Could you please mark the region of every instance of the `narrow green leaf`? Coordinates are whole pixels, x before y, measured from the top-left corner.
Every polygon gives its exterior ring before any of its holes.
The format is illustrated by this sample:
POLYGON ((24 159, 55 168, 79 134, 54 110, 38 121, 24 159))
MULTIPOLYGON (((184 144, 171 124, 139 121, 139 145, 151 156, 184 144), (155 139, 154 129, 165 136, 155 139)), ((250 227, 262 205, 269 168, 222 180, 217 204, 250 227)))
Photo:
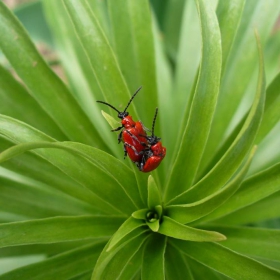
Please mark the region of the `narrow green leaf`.
MULTIPOLYGON (((12 175, 8 178, 15 178, 15 174, 20 174, 36 180, 38 185, 38 182, 42 182, 49 186, 49 188, 59 190, 79 200, 86 202, 93 210, 95 207, 90 190, 84 188, 54 166, 42 158, 34 154, 26 153, 22 155, 14 158, 1 164, 4 168, 12 171, 12 175)), ((5 139, 0 137, 0 151, 4 151, 14 145, 5 139)), ((7 170, 2 174, 9 175, 7 170)))
MULTIPOLYGON (((76 32, 76 34, 84 48, 89 60, 101 92, 106 101, 112 104, 116 104, 116 97, 117 95, 119 104, 123 101, 125 105, 131 97, 122 75, 114 53, 94 13, 86 0, 83 0, 78 2, 74 0, 66 1, 62 0, 69 14, 76 32)), ((132 103, 130 107, 130 112, 135 116, 135 111, 134 106, 132 103)), ((136 85, 135 91, 136 89, 139 85, 136 85)))
POLYGON ((29 217, 40 218, 48 217, 58 215, 70 215, 91 214, 95 213, 95 209, 89 205, 81 202, 69 196, 55 190, 50 190, 48 186, 35 181, 16 177, 12 179, 2 174, 1 169, 0 170, 0 190, 1 194, 0 199, 0 210, 29 217))
MULTIPOLYGON (((52 147, 69 150, 72 154, 65 151, 46 149, 41 149, 35 152, 56 166, 87 189, 91 190, 95 205, 107 213, 111 213, 115 211, 120 211, 120 208, 129 215, 138 208, 133 201, 127 196, 127 192, 119 182, 116 182, 115 178, 109 175, 101 164, 94 163, 94 160, 98 162, 98 156, 96 154, 91 161, 92 155, 86 155, 78 150, 68 147, 65 145, 57 145, 46 142, 42 144, 46 147, 52 147), (114 192, 114 196, 110 195, 114 192), (122 204, 118 202, 122 200, 122 204)), ((24 124, 5 116, 0 116, 0 133, 2 133, 9 139, 16 143, 21 142, 36 141, 51 141, 49 137, 47 137, 40 132, 24 124)), ((116 167, 111 161, 109 170, 113 173, 116 167)), ((91 148, 104 156, 105 153, 97 149, 91 148)), ((137 196, 137 190, 132 193, 137 196)), ((22 147, 26 146, 22 143, 22 147)), ((38 147, 38 143, 34 145, 38 147)), ((18 150, 22 148, 14 148, 18 150)), ((99 159, 102 160, 102 155, 99 159)), ((134 185, 136 190, 135 180, 134 185)), ((31 144, 27 144, 28 147, 31 144)))
POLYGON ((124 220, 122 217, 106 216, 82 216, 76 217, 58 217, 11 223, 3 224, 0 225, 0 247, 30 244, 45 244, 69 241, 102 238, 108 238, 115 232, 124 220))
MULTIPOLYGON (((257 50, 253 39, 254 35, 253 29, 258 29, 263 46, 264 46, 279 15, 280 9, 280 2, 277 0, 273 0, 268 3, 266 0, 261 0, 257 1, 251 0, 244 1, 245 2, 241 21, 233 44, 230 53, 221 83, 219 98, 211 131, 205 151, 201 163, 201 170, 207 165, 208 161, 216 151, 221 142, 216 139, 222 139, 231 132, 235 125, 243 116, 251 105, 251 101, 253 98, 253 94, 257 77, 257 50), (249 56, 243 55, 246 53, 251 55, 249 56)), ((234 2, 232 1, 219 1, 222 2, 234 2)))
POLYGON ((153 177, 150 175, 148 178, 148 202, 147 200, 148 207, 149 209, 153 209, 155 206, 163 204, 162 203, 162 202, 159 190, 153 177))
MULTIPOLYGON (((104 248, 98 259, 97 263, 94 269, 91 280, 92 279, 97 280, 102 279, 102 275, 106 272, 106 268, 108 264, 115 256, 117 256, 120 251, 124 249, 125 249, 127 245, 131 252, 135 252, 135 248, 139 249, 142 244, 146 239, 148 235, 146 233, 147 229, 139 228, 124 237, 118 244, 118 246, 114 247, 112 250, 108 251, 109 241, 104 248)), ((120 270, 123 267, 119 267, 120 270)), ((108 272, 112 273, 112 270, 108 272)))
POLYGON ((96 261, 104 245, 103 241, 92 245, 87 245, 83 247, 72 250, 55 256, 40 262, 23 267, 17 269, 0 276, 0 280, 21 279, 47 280, 50 279, 69 279, 89 270, 93 268, 96 261))
POLYGON ((152 222, 146 222, 146 225, 154 232, 158 232, 160 226, 160 222, 159 219, 156 220, 152 222))
POLYGON ((222 43, 223 59, 222 68, 224 72, 225 67, 229 55, 240 23, 243 10, 246 1, 240 0, 234 0, 232 1, 219 1, 216 13, 218 18, 221 32, 222 43))
POLYGON ((209 2, 202 0, 197 0, 198 9, 201 19, 201 28, 203 45, 202 52, 202 59, 199 77, 194 98, 192 104, 188 120, 184 120, 185 128, 176 160, 172 169, 167 189, 166 198, 168 200, 181 193, 185 190, 191 187, 207 140, 214 112, 219 91, 220 76, 221 70, 221 53, 220 34, 218 24, 214 10, 210 7, 209 2), (186 158, 189 163, 186 165, 186 158))
MULTIPOLYGON (((59 55, 59 58, 63 66, 70 87, 77 101, 86 113, 96 129, 101 138, 103 138, 106 143, 108 148, 116 155, 121 155, 121 151, 120 151, 117 143, 100 112, 100 104, 96 103, 96 100, 102 100, 103 97, 87 56, 81 43, 77 37, 68 13, 62 1, 49 0, 43 1, 45 14, 46 14, 50 27, 54 36, 56 49, 59 55)), ((103 1, 91 1, 89 5, 100 6, 104 5, 103 1)), ((105 10, 98 9, 97 14, 105 10)))
POLYGON ((228 280, 233 278, 226 277, 225 275, 221 274, 214 270, 204 265, 185 255, 184 254, 184 259, 188 262, 190 271, 192 273, 193 279, 201 279, 205 278, 205 275, 207 275, 207 279, 212 280, 219 280, 224 279, 228 280))
POLYGON ((192 274, 192 272, 189 264, 186 259, 182 256, 181 252, 174 247, 169 244, 167 244, 167 246, 165 256, 165 264, 166 278, 172 280, 170 279, 183 280, 195 280, 192 274))
POLYGON ((280 261, 280 257, 279 253, 280 247, 280 230, 273 230, 261 228, 243 227, 214 226, 206 227, 211 230, 216 230, 222 233, 227 236, 227 240, 222 245, 240 253, 252 256, 254 258, 258 256, 262 258, 280 261))
POLYGON ((45 17, 41 1, 36 1, 34 2, 30 2, 23 5, 16 6, 13 10, 16 16, 24 26, 35 42, 43 42, 47 44, 49 46, 53 46, 53 40, 52 35, 45 19, 45 17))
POLYGON ((129 280, 132 278, 124 278, 131 274, 134 275, 138 271, 139 267, 139 259, 134 265, 133 260, 135 263, 135 257, 141 258, 143 244, 147 239, 140 236, 134 240, 129 243, 119 251, 117 253, 110 261, 106 266, 102 275, 100 278, 92 277, 92 279, 125 279, 129 280), (128 275, 125 274, 128 273, 128 275))
POLYGON ((268 87, 266 93, 266 97, 263 120, 262 121, 258 134, 256 138, 256 143, 260 143, 264 138, 272 129, 279 121, 280 117, 279 106, 280 108, 280 72, 268 87))
POLYGON ((67 138, 58 127, 55 123, 29 94, 25 88, 17 81, 13 78, 11 74, 0 65, 0 97, 1 101, 0 106, 0 113, 17 119, 27 123, 43 131, 51 136, 56 138, 59 140, 67 140, 67 138))
POLYGON ((208 174, 191 188, 182 194, 180 198, 186 202, 194 202, 208 195, 221 188, 233 175, 238 168, 251 147, 252 146, 261 121, 264 107, 265 97, 265 83, 264 62, 260 43, 257 33, 256 34, 259 51, 259 73, 258 84, 255 99, 253 103, 249 114, 242 128, 232 144, 223 156, 208 174))
POLYGON ((146 219, 146 215, 149 210, 148 208, 144 209, 141 209, 136 211, 132 213, 132 217, 136 219, 140 219, 144 220, 146 219))
POLYGON ((111 239, 107 248, 107 252, 108 251, 110 250, 117 244, 130 233, 136 229, 145 225, 145 223, 144 222, 139 220, 132 217, 129 217, 119 228, 116 232, 111 239))
POLYGON ((113 129, 114 129, 120 126, 120 122, 115 120, 113 117, 102 110, 101 112, 103 116, 111 127, 113 129))
POLYGON ((2 2, 0 2, 0 26, 1 30, 0 37, 0 47, 28 88, 31 94, 56 123, 69 139, 90 144, 104 148, 105 146, 98 135, 95 129, 62 82, 49 68, 37 51, 27 34, 18 21, 2 2))
POLYGON ((260 222, 266 220, 279 218, 280 214, 279 203, 280 205, 280 190, 272 195, 253 204, 238 210, 223 217, 217 220, 217 222, 227 225, 247 225, 245 224, 260 222))
MULTIPOLYGON (((165 45, 168 53, 168 56, 174 61, 175 61, 179 42, 180 31, 181 27, 181 22, 183 18, 183 13, 184 5, 186 1, 182 0, 179 0, 175 2, 173 1, 166 1, 165 7, 163 12, 161 16, 163 17, 162 22, 162 29, 163 29, 165 45)), ((164 5, 161 0, 160 3, 161 8, 164 5)))
POLYGON ((249 178, 242 183, 239 189, 225 204, 218 208, 208 216, 207 216, 205 220, 213 220, 225 216, 230 213, 247 206, 252 205, 258 201, 276 192, 280 191, 280 163, 249 178))
POLYGON ((165 279, 165 251, 166 247, 167 237, 161 236, 157 234, 152 234, 154 235, 151 235, 147 243, 146 243, 143 255, 142 268, 141 275, 141 279, 146 280, 161 280, 165 279))
MULTIPOLYGON (((113 162, 117 159, 112 158, 110 161, 105 153, 91 147, 88 147, 85 145, 77 143, 59 143, 37 142, 31 142, 29 143, 20 144, 9 149, 5 151, 0 154, 0 162, 7 160, 24 152, 29 150, 41 148, 56 148, 68 151, 74 155, 83 157, 93 163, 96 167, 100 168, 114 179, 130 199, 131 201, 134 200, 130 197, 130 193, 135 199, 135 201, 138 201, 141 206, 141 201, 136 187, 132 188, 133 181, 127 180, 128 174, 125 174, 122 170, 118 173, 110 171, 115 167, 113 162), (122 185, 123 180, 128 183, 126 189, 122 185), (113 175, 116 174, 116 176, 113 175)), ((116 188, 115 191, 116 194, 116 188)))
POLYGON ((209 196, 205 197, 205 198, 194 203, 189 204, 173 205, 166 207, 167 215, 176 220, 184 224, 194 221, 210 213, 221 205, 225 203, 238 189, 244 178, 248 170, 254 154, 256 150, 256 145, 252 150, 247 160, 242 168, 236 176, 225 186, 221 189, 215 193, 209 196))
POLYGON ((199 242, 208 242, 221 241, 226 239, 226 237, 218 232, 202 230, 186 226, 166 216, 164 216, 158 232, 164 235, 178 239, 194 241, 199 242))
POLYGON ((200 263, 209 267, 233 279, 239 280, 250 279, 258 280, 269 279, 279 279, 280 275, 279 271, 273 269, 247 257, 230 250, 216 243, 207 243, 189 242, 176 240, 172 240, 172 244, 179 250, 183 253, 187 255, 200 263))

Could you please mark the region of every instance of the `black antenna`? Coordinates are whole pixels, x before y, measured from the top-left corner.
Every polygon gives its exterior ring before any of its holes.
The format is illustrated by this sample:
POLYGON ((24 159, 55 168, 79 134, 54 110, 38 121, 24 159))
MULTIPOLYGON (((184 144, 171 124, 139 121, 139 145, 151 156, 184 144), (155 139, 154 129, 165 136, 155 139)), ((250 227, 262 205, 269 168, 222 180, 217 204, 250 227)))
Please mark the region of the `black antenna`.
POLYGON ((108 103, 103 101, 96 101, 96 102, 104 104, 110 107, 119 113, 122 113, 120 111, 115 108, 115 107, 108 103))
POLYGON ((152 129, 152 137, 154 137, 154 128, 156 119, 158 112, 158 108, 156 108, 155 115, 153 120, 152 129))
POLYGON ((126 107, 123 112, 126 112, 127 109, 131 103, 134 98, 137 94, 142 88, 142 86, 140 86, 133 95, 129 101, 126 107))
POLYGON ((129 106, 136 95, 141 89, 142 87, 141 85, 133 95, 129 101, 123 112, 120 111, 115 108, 115 107, 108 103, 103 101, 98 101, 96 102, 101 103, 106 105, 110 107, 116 111, 118 112, 118 116, 121 120, 122 119, 129 115, 128 111, 127 113, 126 111, 129 106))

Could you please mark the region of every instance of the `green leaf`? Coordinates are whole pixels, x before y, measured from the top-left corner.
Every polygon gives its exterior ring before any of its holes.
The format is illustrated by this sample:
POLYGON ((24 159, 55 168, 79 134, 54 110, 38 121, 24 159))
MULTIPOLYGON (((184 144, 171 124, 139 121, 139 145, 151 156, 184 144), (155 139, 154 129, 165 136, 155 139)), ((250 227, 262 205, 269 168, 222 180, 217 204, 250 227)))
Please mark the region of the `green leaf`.
POLYGON ((34 279, 43 280, 54 279, 58 277, 61 279, 69 279, 93 268, 96 261, 104 245, 103 241, 92 245, 87 245, 83 247, 72 250, 55 256, 43 261, 23 267, 17 269, 0 276, 0 280, 21 279, 34 279))
POLYGON ((211 230, 215 230, 220 232, 227 236, 227 240, 222 245, 240 253, 252 256, 254 258, 258 256, 267 259, 275 260, 280 261, 280 257, 279 253, 280 247, 280 230, 271 230, 262 228, 242 227, 215 226, 206 227, 211 230))
POLYGON ((142 238, 138 237, 138 241, 137 238, 128 244, 118 252, 106 266, 101 278, 92 277, 92 279, 125 279, 130 280, 136 273, 139 269, 140 265, 141 265, 139 259, 141 260, 142 251, 143 243, 147 240, 142 238), (135 259, 138 258, 138 260, 135 259))
POLYGON ((59 215, 68 215, 91 214, 95 213, 95 209, 88 205, 60 192, 53 190, 51 190, 45 185, 35 181, 29 180, 25 178, 19 178, 13 174, 9 174, 15 178, 11 179, 7 176, 1 174, 1 168, 0 171, 0 189, 1 193, 0 200, 0 209, 3 211, 34 218, 41 218, 59 215))
POLYGON ((219 29, 217 20, 214 12, 207 1, 198 0, 197 3, 199 13, 201 17, 201 28, 203 45, 202 52, 202 59, 199 77, 194 97, 192 101, 191 110, 188 119, 184 119, 184 133, 180 145, 179 151, 174 163, 167 188, 166 199, 168 200, 181 193, 185 190, 191 187, 207 140, 216 104, 217 97, 219 92, 219 88, 221 68, 221 50, 219 29), (186 165, 186 158, 189 163, 186 165))
POLYGON ((279 106, 280 108, 280 72, 268 87, 266 93, 265 109, 263 118, 258 134, 256 138, 256 143, 260 143, 264 138, 272 129, 279 121, 280 117, 279 106))
POLYGON ((210 213, 221 205, 225 203, 238 189, 244 178, 248 170, 253 157, 256 150, 256 145, 252 150, 247 160, 242 168, 238 173, 228 184, 218 191, 211 195, 206 197, 203 199, 191 204, 171 205, 166 207, 167 215, 176 220, 184 224, 189 223, 198 219, 210 213))
POLYGON ((218 208, 208 216, 207 216, 205 220, 213 220, 224 216, 237 210, 247 206, 252 205, 258 201, 276 192, 280 191, 280 163, 249 178, 242 183, 239 189, 225 204, 218 208))
POLYGON ((161 280, 165 279, 165 261, 164 257, 165 253, 167 238, 163 236, 161 236, 157 234, 152 234, 154 235, 151 235, 147 243, 146 243, 143 255, 142 268, 141 275, 141 279, 146 280, 161 280))
POLYGON ((219 189, 231 178, 238 168, 251 147, 253 143, 260 124, 263 112, 265 99, 265 81, 264 64, 262 52, 259 40, 256 33, 259 51, 259 73, 258 84, 255 99, 253 103, 249 114, 242 128, 234 141, 219 161, 208 174, 204 177, 190 189, 183 193, 178 200, 184 201, 184 203, 189 202, 193 202, 203 198, 219 189))
POLYGON ((115 120, 113 117, 102 110, 101 112, 103 116, 111 127, 113 129, 114 129, 120 126, 120 122, 115 120))
POLYGON ((226 237, 218 232, 202 230, 187 226, 180 223, 166 216, 164 216, 158 232, 164 235, 178 239, 194 241, 199 242, 206 242, 221 241, 226 239, 226 237))
POLYGON ((279 279, 280 275, 279 271, 273 269, 247 257, 230 250, 216 243, 204 243, 180 241, 176 240, 172 240, 172 244, 180 251, 185 254, 202 264, 207 266, 233 279, 239 280, 248 279, 260 280, 267 279, 279 279))
POLYGON ((0 26, 1 30, 0 37, 0 47, 6 56, 28 88, 33 97, 57 124, 67 137, 73 140, 90 144, 104 148, 104 144, 95 129, 62 82, 49 68, 39 54, 23 28, 18 21, 2 2, 0 2, 0 26))
POLYGON ((159 219, 156 220, 152 222, 148 222, 147 220, 146 225, 154 232, 158 232, 158 231, 160 227, 160 223, 159 219))
POLYGON ((132 200, 129 193, 131 193, 140 204, 141 206, 141 201, 139 198, 139 194, 135 186, 134 189, 130 186, 135 182, 124 178, 128 177, 128 174, 123 173, 123 170, 119 171, 118 173, 112 172, 114 164, 115 158, 111 157, 113 159, 109 160, 107 155, 103 152, 93 148, 82 144, 76 143, 63 143, 33 142, 28 143, 20 144, 9 149, 5 151, 0 154, 0 162, 8 159, 18 155, 29 150, 41 148, 56 148, 68 151, 74 155, 83 157, 90 161, 98 168, 103 170, 103 172, 108 174, 111 178, 115 180, 121 188, 126 194, 132 200), (122 186, 122 181, 128 184, 126 189, 122 186))
MULTIPOLYGON (((44 9, 55 39, 56 50, 58 53, 68 79, 67 79, 70 87, 77 101, 86 113, 100 135, 105 141, 110 150, 114 152, 115 155, 121 156, 121 151, 118 146, 116 139, 112 135, 105 120, 100 113, 100 104, 96 103, 96 100, 102 100, 103 96, 101 92, 88 58, 80 41, 77 37, 67 10, 62 1, 46 0, 48 1, 43 1, 44 9)), ((105 3, 98 1, 91 1, 89 5, 101 7, 105 3)), ((97 9, 96 14, 103 13, 104 9, 97 9)))
POLYGON ((182 256, 181 252, 174 247, 169 244, 167 244, 167 246, 165 256, 165 263, 166 277, 167 279, 186 280, 195 280, 192 274, 191 268, 189 264, 184 256, 182 256))
POLYGON ((136 211, 132 213, 132 217, 136 219, 140 219, 144 220, 146 219, 146 215, 149 210, 148 208, 144 209, 141 209, 136 211))
POLYGON ((153 177, 150 175, 148 178, 148 202, 147 200, 148 207, 149 209, 153 209, 155 206, 163 204, 162 203, 162 202, 159 190, 153 177))
POLYGON ((130 233, 136 229, 145 225, 145 223, 144 222, 139 220, 132 217, 129 217, 119 228, 116 232, 111 239, 107 248, 107 251, 109 251, 116 245, 124 238, 130 233))
POLYGON ((240 0, 234 0, 232 1, 219 1, 216 13, 219 21, 220 31, 221 29, 223 59, 222 68, 224 72, 227 61, 229 55, 232 48, 235 37, 240 23, 243 10, 246 1, 240 0))
POLYGON ((279 191, 274 194, 253 204, 238 210, 223 217, 217 220, 219 223, 227 225, 240 225, 259 222, 264 220, 275 219, 279 218, 280 214, 279 203, 280 205, 280 193, 279 191))
MULTIPOLYGON (((89 60, 101 92, 106 101, 112 104, 116 104, 116 96, 118 97, 119 103, 123 101, 125 105, 130 98, 129 92, 119 68, 115 55, 104 32, 99 24, 94 12, 91 8, 86 0, 83 0, 78 2, 72 0, 63 2, 69 14, 76 32, 76 34, 84 48, 89 60)), ((130 110, 131 114, 136 116, 134 106, 131 103, 130 110)))
MULTIPOLYGON (((57 144, 44 142, 46 143, 40 143, 46 146, 43 147, 52 147, 69 150, 72 154, 64 151, 45 149, 36 151, 36 153, 45 158, 75 180, 80 183, 86 188, 91 190, 94 197, 94 204, 104 210, 111 212, 110 201, 115 204, 114 209, 123 208, 123 211, 130 215, 135 210, 136 206, 132 201, 131 198, 126 199, 126 191, 121 184, 118 182, 104 170, 104 166, 100 163, 105 153, 96 149, 92 148, 90 157, 76 149, 57 144), (93 156, 93 161, 89 162, 88 159, 91 159, 93 150, 95 152, 95 156, 93 156), (98 158, 97 154, 101 154, 101 158, 98 158), (114 196, 109 195, 114 192, 114 196), (122 203, 117 203, 122 200, 122 203)), ((34 129, 22 123, 20 123, 7 117, 2 116, 0 119, 0 133, 4 133, 6 137, 14 139, 13 142, 27 142, 30 137, 32 142, 35 136, 35 140, 49 139, 34 129), (25 133, 14 133, 21 130, 25 133), (10 128, 14 126, 14 130, 10 128)), ((107 170, 115 171, 116 167, 113 161, 107 160, 108 164, 112 166, 107 170)), ((20 152, 24 147, 29 148, 30 144, 22 144, 21 146, 14 148, 20 152)), ((38 147, 41 145, 36 143, 34 147, 38 147)), ((10 153, 13 148, 5 154, 10 153)), ((134 194, 137 196, 137 190, 134 194)))
POLYGON ((118 246, 115 246, 112 250, 108 251, 109 241, 104 248, 98 259, 97 263, 95 267, 92 275, 92 279, 102 279, 102 275, 105 273, 115 273, 111 270, 109 268, 107 272, 107 265, 116 257, 119 262, 118 271, 115 271, 116 275, 117 273, 122 273, 122 269, 127 262, 127 257, 131 258, 130 257, 138 251, 147 238, 147 230, 143 228, 139 228, 126 235, 118 244, 118 246), (126 257, 120 252, 123 250, 126 252, 126 257), (119 253, 121 254, 121 257, 118 257, 119 253), (121 262, 124 260, 125 264, 121 262))
POLYGON ((156 107, 157 97, 156 71, 155 66, 155 52, 150 6, 148 0, 140 1, 142 2, 125 0, 119 1, 110 0, 108 3, 108 8, 112 25, 112 32, 114 40, 114 47, 118 60, 121 69, 125 79, 131 92, 135 91, 137 85, 143 85, 143 93, 139 94, 136 105, 137 109, 141 116, 141 120, 145 123, 151 123, 151 115, 156 107))
MULTIPOLYGON (((26 153, 22 155, 14 158, 1 164, 6 169, 2 174, 9 178, 14 179, 16 174, 20 174, 36 180, 39 185, 39 181, 48 185, 50 189, 55 189, 60 191, 82 201, 87 203, 88 207, 92 209, 96 209, 94 204, 92 200, 92 196, 90 190, 83 188, 76 182, 70 178, 65 174, 49 163, 45 160, 34 154, 26 153), (13 171, 10 176, 7 169, 13 171)), ((0 151, 6 150, 6 149, 11 147, 11 143, 1 138, 0 139, 0 151)))
POLYGON ((53 40, 52 35, 48 26, 45 20, 45 17, 41 1, 34 1, 36 2, 31 2, 24 5, 21 5, 17 7, 15 7, 14 12, 17 17, 31 36, 33 40, 39 42, 43 42, 51 46, 53 45, 53 40))
POLYGON ((108 238, 116 231, 123 221, 124 219, 120 217, 108 216, 80 216, 76 217, 57 217, 19 222, 9 223, 0 225, 0 247, 30 244, 47 244, 68 241, 101 238, 108 238))
POLYGON ((25 88, 18 82, 13 78, 11 74, 0 65, 0 82, 1 86, 0 91, 0 99, 1 97, 0 110, 1 114, 7 115, 27 123, 43 131, 51 136, 56 138, 59 140, 67 140, 67 138, 58 127, 54 121, 47 115, 33 98, 29 94, 25 88))
MULTIPOLYGON (((251 105, 251 101, 253 98, 253 90, 255 87, 257 72, 257 50, 253 39, 254 35, 253 29, 258 29, 263 46, 264 45, 279 15, 280 7, 280 2, 276 0, 269 1, 269 5, 266 0, 253 1, 249 0, 245 2, 241 21, 232 47, 228 59, 225 71, 221 81, 220 94, 210 135, 208 141, 201 163, 200 170, 203 170, 221 143, 216 139, 222 139, 232 131, 236 123, 243 117, 247 110, 251 105), (248 56, 243 54, 251 54, 248 56)), ((231 1, 219 1, 222 2, 233 2, 231 1)), ((227 20, 224 24, 228 24, 227 20)))

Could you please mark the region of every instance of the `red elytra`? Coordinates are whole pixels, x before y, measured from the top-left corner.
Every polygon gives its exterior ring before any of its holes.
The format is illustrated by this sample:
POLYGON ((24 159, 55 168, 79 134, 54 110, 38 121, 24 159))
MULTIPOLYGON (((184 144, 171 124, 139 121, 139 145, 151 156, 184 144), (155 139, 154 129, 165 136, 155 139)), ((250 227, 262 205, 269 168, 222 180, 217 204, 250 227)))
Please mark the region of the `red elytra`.
POLYGON ((143 143, 147 144, 146 132, 141 121, 134 121, 127 111, 126 111, 132 101, 136 95, 141 89, 143 87, 139 87, 133 95, 129 101, 123 112, 121 112, 114 107, 110 104, 102 101, 96 101, 106 105, 118 112, 118 117, 123 120, 121 122, 122 126, 118 127, 111 131, 116 131, 121 130, 121 131, 118 137, 119 144, 122 140, 124 143, 124 153, 125 151, 124 157, 129 156, 131 160, 135 162, 141 160, 142 156, 141 151, 145 150, 145 145, 141 145, 143 143), (130 136, 133 135, 134 137, 130 136))
POLYGON ((144 152, 144 153, 143 157, 138 167, 140 171, 145 172, 150 172, 157 168, 160 164, 161 162, 164 158, 166 154, 166 148, 162 146, 162 144, 160 141, 155 144, 156 145, 151 146, 149 150, 144 152))
POLYGON ((158 108, 156 108, 155 116, 154 116, 152 128, 152 134, 149 136, 143 136, 148 142, 140 142, 138 137, 134 137, 136 136, 132 134, 127 130, 123 131, 130 136, 130 139, 134 141, 133 144, 125 143, 125 146, 129 149, 134 153, 136 160, 136 155, 138 160, 135 162, 138 168, 142 172, 148 172, 152 171, 158 167, 164 158, 166 154, 166 148, 162 146, 162 143, 160 142, 160 138, 154 135, 154 128, 157 115, 158 111, 158 108), (146 147, 143 149, 140 147, 142 146, 146 147), (135 149, 139 146, 139 150, 135 149))

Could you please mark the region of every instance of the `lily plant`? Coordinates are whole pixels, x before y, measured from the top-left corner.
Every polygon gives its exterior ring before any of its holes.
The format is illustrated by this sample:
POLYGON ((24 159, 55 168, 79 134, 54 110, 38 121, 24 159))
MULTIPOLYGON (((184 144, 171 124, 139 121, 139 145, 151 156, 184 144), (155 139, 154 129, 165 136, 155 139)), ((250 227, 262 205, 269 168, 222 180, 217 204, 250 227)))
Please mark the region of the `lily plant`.
POLYGON ((141 279, 145 280, 180 279, 280 279, 280 231, 279 227, 280 179, 280 156, 279 141, 280 113, 279 30, 273 28, 280 12, 280 2, 276 0, 237 0, 227 1, 189 0, 185 1, 81 0, 39 0, 25 7, 25 11, 42 11, 47 19, 41 18, 50 38, 43 31, 35 36, 20 16, 21 10, 13 12, 0 1, 0 48, 1 52, 0 84, 0 279, 141 279), (142 90, 129 106, 129 114, 151 130, 155 108, 159 108, 155 133, 167 149, 166 156, 158 168, 148 174, 141 172, 129 158, 123 160, 123 143, 118 144, 118 133, 110 131, 121 124, 115 111, 96 102, 101 99, 122 111, 139 85, 142 90), (56 53, 65 74, 64 78, 58 77, 36 48, 35 44, 39 37, 56 53))

